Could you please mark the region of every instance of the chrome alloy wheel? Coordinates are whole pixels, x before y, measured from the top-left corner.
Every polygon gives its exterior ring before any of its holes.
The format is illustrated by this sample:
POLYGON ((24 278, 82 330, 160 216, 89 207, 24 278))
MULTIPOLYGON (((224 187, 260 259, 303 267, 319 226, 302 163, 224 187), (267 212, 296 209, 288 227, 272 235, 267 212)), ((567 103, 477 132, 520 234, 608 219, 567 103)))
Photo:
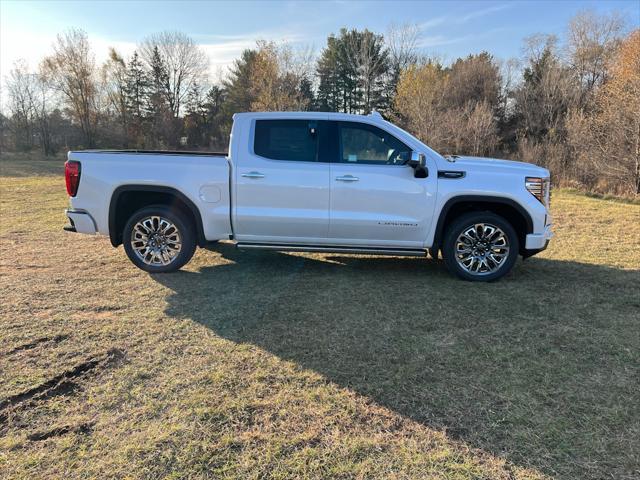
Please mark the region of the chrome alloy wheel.
POLYGON ((501 229, 494 225, 485 223, 479 223, 468 227, 458 236, 455 245, 455 257, 459 266, 472 275, 486 275, 496 272, 505 262, 509 254, 509 242, 507 236, 501 229))
POLYGON ((136 255, 147 265, 156 266, 165 266, 171 264, 181 251, 182 245, 182 241, 180 233, 178 229, 172 222, 165 218, 160 216, 150 216, 142 219, 135 224, 132 230, 131 237, 131 246, 136 255))

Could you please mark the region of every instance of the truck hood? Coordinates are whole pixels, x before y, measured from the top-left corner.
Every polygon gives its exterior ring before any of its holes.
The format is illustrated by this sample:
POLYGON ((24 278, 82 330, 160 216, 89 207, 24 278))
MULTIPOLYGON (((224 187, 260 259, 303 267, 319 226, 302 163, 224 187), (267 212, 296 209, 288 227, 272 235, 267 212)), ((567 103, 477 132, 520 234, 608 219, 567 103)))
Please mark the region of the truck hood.
POLYGON ((455 156, 453 161, 449 161, 448 164, 452 170, 464 170, 469 172, 478 171, 500 171, 506 173, 511 173, 528 176, 548 177, 550 172, 546 169, 530 163, 508 160, 490 158, 467 156, 455 156))

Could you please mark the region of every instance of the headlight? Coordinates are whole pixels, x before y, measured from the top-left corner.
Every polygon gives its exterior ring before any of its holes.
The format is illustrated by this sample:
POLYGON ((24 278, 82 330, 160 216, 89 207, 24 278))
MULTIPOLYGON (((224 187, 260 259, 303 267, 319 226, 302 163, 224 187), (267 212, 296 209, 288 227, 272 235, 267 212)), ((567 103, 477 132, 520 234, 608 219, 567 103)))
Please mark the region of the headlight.
POLYGON ((542 203, 547 207, 549 202, 550 184, 550 178, 532 177, 525 177, 525 185, 526 189, 542 203))

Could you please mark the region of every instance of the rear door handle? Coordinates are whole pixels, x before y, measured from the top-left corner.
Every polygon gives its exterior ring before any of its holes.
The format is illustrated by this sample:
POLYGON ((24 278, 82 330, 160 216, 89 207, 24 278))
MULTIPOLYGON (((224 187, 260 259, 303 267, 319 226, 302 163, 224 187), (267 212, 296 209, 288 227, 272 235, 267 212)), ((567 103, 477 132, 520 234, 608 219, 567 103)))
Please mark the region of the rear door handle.
POLYGON ((245 173, 240 175, 243 177, 248 178, 260 179, 265 177, 265 175, 261 173, 256 171, 245 173))
POLYGON ((336 177, 337 182, 338 181, 349 182, 354 182, 359 180, 359 178, 351 175, 343 175, 345 176, 340 176, 336 177))

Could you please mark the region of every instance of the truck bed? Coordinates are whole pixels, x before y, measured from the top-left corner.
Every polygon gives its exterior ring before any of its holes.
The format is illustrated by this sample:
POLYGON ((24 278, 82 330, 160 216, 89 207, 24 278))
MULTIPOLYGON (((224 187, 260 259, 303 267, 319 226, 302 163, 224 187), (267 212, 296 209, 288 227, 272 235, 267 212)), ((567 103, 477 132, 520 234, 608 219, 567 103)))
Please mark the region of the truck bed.
POLYGON ((181 195, 185 201, 193 205, 200 214, 204 238, 210 240, 228 238, 231 233, 230 210, 230 166, 226 153, 134 150, 89 150, 68 152, 68 159, 80 162, 81 178, 77 196, 71 199, 71 207, 90 214, 98 233, 109 235, 114 213, 135 201, 135 191, 146 191, 151 187, 157 191, 181 195))

